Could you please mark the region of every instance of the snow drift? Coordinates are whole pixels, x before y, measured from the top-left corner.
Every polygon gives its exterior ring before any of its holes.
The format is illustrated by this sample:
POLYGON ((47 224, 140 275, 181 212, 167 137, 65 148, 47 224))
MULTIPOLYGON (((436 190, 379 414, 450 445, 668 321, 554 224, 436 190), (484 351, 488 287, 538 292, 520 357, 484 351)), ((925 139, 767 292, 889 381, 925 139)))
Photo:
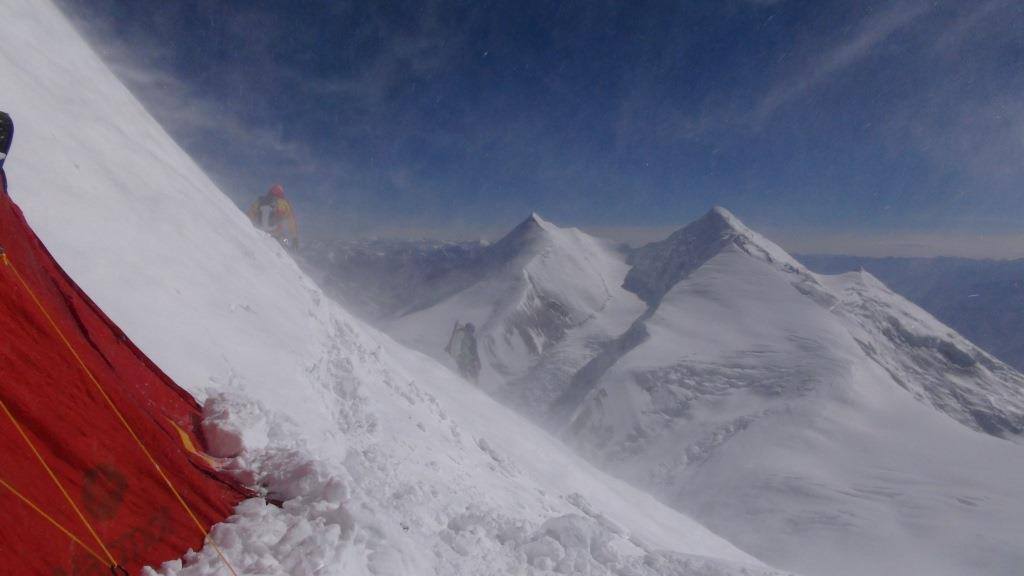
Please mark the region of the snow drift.
MULTIPOLYGON (((686 517, 625 484, 596 471, 552 439, 422 355, 407 350, 359 322, 323 296, 273 240, 253 229, 241 214, 114 77, 48 0, 1 0, 0 32, 6 48, 0 56, 1 105, 18 119, 18 140, 7 164, 11 194, 61 264, 155 362, 205 404, 206 431, 216 456, 233 457, 235 472, 281 507, 254 498, 212 533, 240 573, 251 574, 668 574, 763 574, 776 573, 686 517)), ((158 568, 166 574, 214 574, 222 568, 209 549, 158 568)))

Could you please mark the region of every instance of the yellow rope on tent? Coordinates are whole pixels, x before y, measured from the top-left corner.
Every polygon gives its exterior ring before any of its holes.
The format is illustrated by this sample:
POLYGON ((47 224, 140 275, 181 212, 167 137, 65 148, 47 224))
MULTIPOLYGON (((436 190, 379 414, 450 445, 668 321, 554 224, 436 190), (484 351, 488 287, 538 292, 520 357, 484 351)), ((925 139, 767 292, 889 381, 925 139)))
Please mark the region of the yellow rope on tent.
POLYGON ((4 487, 25 504, 54 526, 96 559, 106 567, 108 562, 98 553, 84 543, 67 529, 28 498, 21 493, 5 480, 0 477, 0 486, 4 487))
POLYGON ((56 485, 76 514, 99 545, 109 561, 109 566, 113 567, 120 566, 101 540, 91 524, 75 503, 69 494, 28 436, 24 431, 17 420, 2 399, 0 399, 0 408, 7 416, 45 470, 56 485))
POLYGON ((238 576, 236 572, 220 548, 210 537, 209 533, 178 491, 117 407, 98 380, 87 366, 34 292, 21 275, 16 267, 5 252, 0 252, 0 258, 5 267, 10 268, 21 285, 29 295, 86 375, 96 388, 105 401, 156 470, 171 492, 193 521, 204 537, 204 541, 208 541, 214 549, 226 567, 233 576, 238 576))

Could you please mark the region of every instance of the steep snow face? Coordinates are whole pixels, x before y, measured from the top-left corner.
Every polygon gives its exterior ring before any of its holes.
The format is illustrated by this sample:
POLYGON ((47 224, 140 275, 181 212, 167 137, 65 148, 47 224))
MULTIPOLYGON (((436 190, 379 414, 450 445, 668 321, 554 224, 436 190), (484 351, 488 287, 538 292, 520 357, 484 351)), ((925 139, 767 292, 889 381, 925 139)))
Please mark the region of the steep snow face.
POLYGON ((451 366, 454 362, 445 351, 454 323, 474 323, 482 367, 479 380, 482 387, 541 411, 563 392, 573 374, 600 351, 600 346, 621 334, 646 308, 638 298, 620 287, 627 270, 625 260, 602 242, 576 229, 561 229, 534 214, 485 251, 475 266, 476 282, 428 308, 398 318, 385 324, 385 330, 399 339, 451 366))
POLYGON ((997 436, 1018 440, 1024 432, 1024 375, 992 357, 918 307, 892 292, 866 271, 823 278, 824 282, 839 299, 832 309, 847 320, 852 334, 867 356, 887 370, 894 381, 912 394, 969 427, 997 436))
POLYGON ((663 295, 688 274, 701 266, 725 247, 731 244, 751 255, 788 270, 806 273, 805 269, 782 249, 747 227, 729 211, 721 207, 714 207, 707 215, 669 236, 666 240, 649 244, 635 251, 628 260, 632 266, 625 281, 625 287, 641 296, 649 304, 656 305, 663 295))
MULTIPOLYGON (((255 498, 240 506, 235 516, 212 533, 240 574, 451 575, 506 574, 691 575, 776 574, 685 516, 617 480, 601 474, 553 440, 426 357, 402 347, 359 322, 322 295, 272 239, 257 231, 146 113, 47 0, 0 0, 2 106, 18 121, 18 139, 7 164, 12 194, 57 259, 128 334, 180 384, 205 402, 207 432, 215 455, 229 458, 236 472, 284 503, 280 508, 255 498)), ((212 575, 225 573, 215 554, 206 549, 160 568, 164 574, 212 575)))
MULTIPOLYGON (((6 166, 11 194, 59 262, 158 364, 166 369, 182 385, 202 397, 205 386, 254 381, 287 382, 303 376, 303 366, 314 363, 323 335, 307 311, 318 294, 270 239, 253 231, 239 211, 155 122, 85 44, 50 2, 3 1, 0 25, 6 48, 0 58, 1 104, 17 123, 16 139, 6 166), (267 362, 268 351, 303 359, 294 363, 267 362), (280 319, 268 326, 266 316, 280 319)), ((323 410, 319 403, 301 405, 302 396, 290 395, 279 399, 297 412, 323 410)))
POLYGON ((831 255, 797 255, 799 259, 813 271, 834 274, 866 269, 894 291, 912 301, 969 340, 1020 371, 1024 370, 1024 260, 982 260, 959 258, 877 258, 831 255))
POLYGON ((656 305, 644 324, 648 337, 603 373, 580 406, 566 434, 591 458, 695 516, 749 550, 775 564, 809 574, 1015 574, 1024 559, 1019 542, 1024 530, 1024 452, 1020 446, 974 430, 1010 435, 1019 431, 1024 382, 1020 375, 982 352, 868 276, 818 277, 717 210, 666 242, 642 251, 638 266, 656 305))

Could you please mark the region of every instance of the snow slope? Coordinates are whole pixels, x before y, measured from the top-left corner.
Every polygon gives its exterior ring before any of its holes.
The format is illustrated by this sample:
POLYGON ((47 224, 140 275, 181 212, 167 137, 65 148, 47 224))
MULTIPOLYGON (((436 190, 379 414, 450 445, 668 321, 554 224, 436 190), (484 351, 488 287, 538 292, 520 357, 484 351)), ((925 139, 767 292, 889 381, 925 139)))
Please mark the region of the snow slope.
MULTIPOLYGON (((85 44, 48 0, 0 0, 0 32, 6 48, 0 54, 0 106, 14 115, 19 133, 8 164, 11 193, 57 259, 110 316, 176 381, 205 402, 212 450, 283 505, 279 508, 256 498, 242 504, 234 518, 214 529, 214 536, 241 574, 451 575, 510 574, 730 575, 775 573, 685 516, 594 468, 427 357, 408 350, 359 322, 323 296, 273 240, 258 232, 154 121, 85 44)), ((208 548, 160 569, 166 574, 224 574, 208 548)))
POLYGON ((1024 370, 1024 260, 982 260, 946 257, 932 258, 877 258, 831 255, 798 255, 799 260, 817 272, 832 274, 866 269, 895 291, 915 303, 971 341, 1018 370, 1024 370))
POLYGON ((528 412, 541 411, 563 393, 573 374, 599 353, 602 345, 621 335, 646 308, 641 301, 620 286, 627 269, 624 259, 603 242, 576 229, 562 229, 533 214, 498 242, 486 249, 472 265, 472 274, 460 269, 459 274, 474 280, 431 306, 384 323, 385 332, 449 365, 455 364, 444 351, 454 322, 472 322, 476 327, 482 366, 480 383, 485 389, 526 406, 528 412))
POLYGON ((528 414, 562 428, 567 438, 594 462, 693 516, 775 565, 811 574, 1015 574, 1024 559, 1024 455, 1019 444, 1024 430, 1024 376, 996 360, 865 273, 836 276, 816 276, 775 244, 748 228, 727 210, 718 208, 664 240, 633 251, 627 263, 596 240, 532 217, 506 237, 503 266, 479 267, 476 282, 431 307, 385 325, 386 331, 439 358, 452 323, 469 320, 483 325, 491 341, 505 337, 518 344, 517 319, 537 301, 550 303, 540 308, 586 310, 583 322, 527 352, 488 344, 483 355, 492 367, 484 386, 501 397, 517 400, 528 414), (611 297, 604 306, 593 306, 602 290, 611 297), (552 273, 534 274, 538 263, 552 273))
POLYGON ((644 324, 648 338, 622 356, 589 390, 566 433, 591 458, 698 519, 773 564, 811 574, 1017 575, 1024 561, 1024 449, 996 435, 1019 440, 1024 412, 1024 379, 864 273, 825 278, 810 273, 775 245, 752 232, 725 210, 718 209, 664 241, 639 251, 627 282, 652 303, 653 312, 644 324))

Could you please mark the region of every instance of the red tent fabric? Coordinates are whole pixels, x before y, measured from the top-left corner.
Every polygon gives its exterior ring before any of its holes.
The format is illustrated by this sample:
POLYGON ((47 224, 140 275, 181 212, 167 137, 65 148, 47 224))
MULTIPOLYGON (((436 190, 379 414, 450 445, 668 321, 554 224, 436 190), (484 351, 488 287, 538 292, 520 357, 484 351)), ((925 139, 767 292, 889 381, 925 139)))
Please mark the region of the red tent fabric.
POLYGON ((7 575, 111 575, 110 556, 129 574, 138 574, 144 565, 158 565, 204 545, 203 532, 168 486, 169 480, 205 530, 228 516, 248 491, 215 469, 203 455, 199 405, 145 356, 61 269, 28 225, 0 178, 0 245, 5 250, 8 266, 0 256, 0 469, 0 573, 7 575), (159 474, 143 447, 166 474, 166 480, 159 474), (65 342, 47 318, 47 313, 65 337, 65 342), (76 351, 88 373, 69 349, 76 351))

